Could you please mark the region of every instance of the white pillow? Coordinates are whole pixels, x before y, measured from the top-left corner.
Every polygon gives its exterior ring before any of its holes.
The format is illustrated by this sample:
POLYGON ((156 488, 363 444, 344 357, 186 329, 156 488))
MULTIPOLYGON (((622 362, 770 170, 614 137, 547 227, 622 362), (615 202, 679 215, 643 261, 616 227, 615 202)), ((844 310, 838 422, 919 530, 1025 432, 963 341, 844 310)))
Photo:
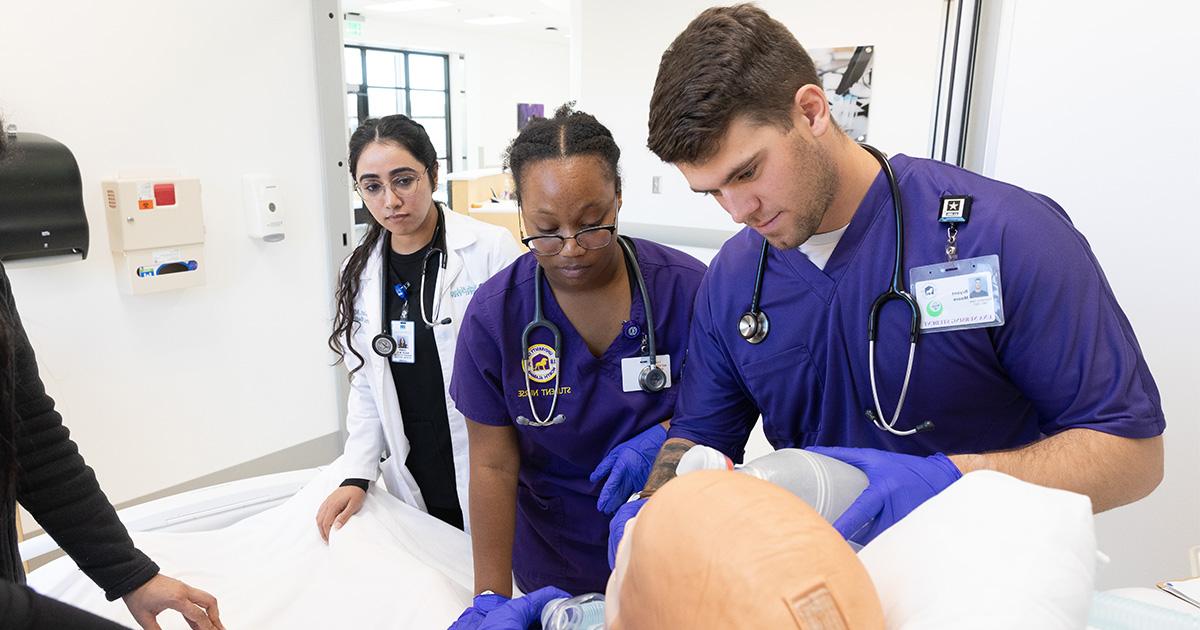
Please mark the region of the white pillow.
POLYGON ((1084 629, 1094 586, 1096 547, 1090 499, 1083 495, 1034 485, 997 472, 979 471, 967 474, 872 541, 859 554, 873 580, 881 600, 888 629, 918 630, 935 629, 1084 629))

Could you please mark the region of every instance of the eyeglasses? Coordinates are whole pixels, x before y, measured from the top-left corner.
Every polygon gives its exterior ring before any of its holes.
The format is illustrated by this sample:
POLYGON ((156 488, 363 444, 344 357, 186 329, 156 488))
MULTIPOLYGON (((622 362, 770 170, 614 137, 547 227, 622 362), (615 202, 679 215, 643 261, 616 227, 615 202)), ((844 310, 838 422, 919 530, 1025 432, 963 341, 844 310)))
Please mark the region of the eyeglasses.
MULTIPOLYGON (((420 174, 404 173, 393 178, 387 185, 396 197, 409 197, 416 191, 421 178, 420 174)), ((378 180, 373 179, 364 183, 355 182, 354 189, 366 204, 381 201, 385 195, 385 184, 378 180)))
POLYGON ((528 247, 537 256, 549 256, 558 254, 563 250, 566 240, 573 239, 582 249, 591 250, 601 249, 608 246, 611 242, 617 226, 616 223, 585 228, 570 236, 548 235, 529 236, 522 239, 522 243, 528 247))

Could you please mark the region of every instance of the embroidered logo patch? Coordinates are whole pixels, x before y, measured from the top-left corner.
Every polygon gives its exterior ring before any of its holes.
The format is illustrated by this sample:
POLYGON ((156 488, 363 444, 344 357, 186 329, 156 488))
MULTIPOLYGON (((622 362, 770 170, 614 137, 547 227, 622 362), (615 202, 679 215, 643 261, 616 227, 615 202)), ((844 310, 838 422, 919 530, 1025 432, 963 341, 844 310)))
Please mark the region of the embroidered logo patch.
POLYGON ((528 347, 527 358, 522 367, 527 371, 530 380, 534 382, 545 383, 554 379, 558 372, 558 358, 553 348, 546 344, 539 343, 528 347))

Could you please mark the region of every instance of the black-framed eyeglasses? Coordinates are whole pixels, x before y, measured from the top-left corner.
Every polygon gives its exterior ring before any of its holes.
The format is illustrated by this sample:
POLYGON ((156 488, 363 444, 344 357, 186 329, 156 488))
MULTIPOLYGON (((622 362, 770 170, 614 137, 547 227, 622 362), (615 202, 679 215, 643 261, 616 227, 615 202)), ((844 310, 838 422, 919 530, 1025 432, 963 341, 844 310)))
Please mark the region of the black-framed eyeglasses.
MULTIPOLYGON (((391 188, 394 195, 398 197, 408 197, 414 194, 422 177, 418 174, 412 173, 402 173, 391 179, 386 186, 391 188)), ((385 194, 385 184, 381 181, 372 179, 364 183, 355 182, 354 189, 365 203, 375 203, 381 201, 385 194)))
POLYGON ((558 254, 563 250, 566 240, 574 239, 579 246, 586 250, 592 250, 601 249, 608 246, 612 241, 617 226, 616 223, 585 228, 569 236, 551 235, 540 235, 524 237, 521 242, 537 256, 549 256, 558 254))

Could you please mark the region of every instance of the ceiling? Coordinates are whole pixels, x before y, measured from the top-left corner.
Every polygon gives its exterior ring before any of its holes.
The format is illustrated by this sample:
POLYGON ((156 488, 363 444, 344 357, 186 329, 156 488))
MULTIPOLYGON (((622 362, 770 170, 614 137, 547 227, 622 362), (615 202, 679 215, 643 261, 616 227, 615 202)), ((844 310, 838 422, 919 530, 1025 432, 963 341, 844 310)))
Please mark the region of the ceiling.
POLYGON ((406 0, 396 3, 391 0, 343 0, 343 11, 363 14, 369 24, 370 18, 401 19, 409 22, 451 29, 476 31, 482 34, 492 34, 500 36, 545 39, 565 42, 571 33, 570 0, 444 0, 440 2, 425 0, 406 0), (506 17, 517 18, 522 21, 508 24, 473 24, 466 20, 506 17), (390 8, 398 5, 405 8, 416 6, 410 10, 397 11, 390 8), (444 4, 448 6, 425 8, 429 4, 444 4))

